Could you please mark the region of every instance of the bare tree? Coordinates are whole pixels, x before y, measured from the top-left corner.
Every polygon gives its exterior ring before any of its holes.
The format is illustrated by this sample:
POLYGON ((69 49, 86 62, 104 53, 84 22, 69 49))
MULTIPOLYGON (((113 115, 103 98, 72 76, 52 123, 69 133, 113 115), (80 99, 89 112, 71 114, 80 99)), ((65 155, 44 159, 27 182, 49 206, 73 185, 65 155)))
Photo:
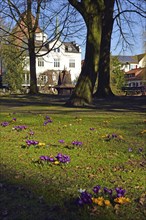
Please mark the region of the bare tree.
POLYGON ((11 0, 0 0, 0 8, 1 6, 0 14, 4 20, 8 20, 10 25, 9 29, 1 27, 3 31, 3 38, 7 39, 7 44, 11 45, 15 45, 20 51, 20 53, 27 53, 28 50, 30 69, 30 93, 34 94, 38 93, 36 73, 36 57, 43 56, 51 51, 55 46, 61 35, 63 35, 64 40, 67 35, 67 28, 66 23, 68 16, 69 11, 69 7, 68 3, 57 6, 52 0, 38 0, 40 1, 32 0, 19 1, 11 0), (47 35, 44 35, 45 38, 40 41, 36 43, 35 36, 36 38, 36 33, 41 33, 39 32, 45 33, 45 32, 49 33, 47 39, 47 35), (56 17, 60 17, 57 29, 55 28, 56 22, 55 23, 56 17), (44 54, 40 53, 40 52, 43 47, 47 48, 47 52, 46 50, 44 54), (52 48, 48 48, 49 42, 54 42, 52 48), (40 23, 41 29, 39 26, 40 23))
POLYGON ((90 104, 92 101, 93 90, 97 76, 98 72, 98 87, 95 96, 100 97, 106 97, 113 96, 110 86, 110 52, 111 38, 113 27, 114 22, 116 22, 118 29, 120 38, 119 39, 121 43, 121 37, 123 42, 129 46, 130 42, 127 37, 124 31, 124 27, 129 28, 130 33, 133 33, 131 29, 131 25, 132 21, 131 14, 134 13, 142 17, 145 17, 144 4, 145 0, 135 1, 137 0, 132 1, 128 0, 125 1, 121 0, 114 0, 110 1, 106 0, 87 0, 83 1, 73 0, 68 0, 73 7, 83 16, 87 29, 86 52, 84 65, 78 81, 74 91, 70 99, 67 103, 67 105, 83 105, 90 104))
POLYGON ((93 95, 96 97, 106 97, 113 96, 110 85, 110 54, 111 42, 111 38, 113 27, 114 20, 113 17, 115 0, 111 0, 111 1, 106 0, 104 1, 105 7, 103 12, 102 21, 102 35, 100 47, 100 57, 99 61, 98 78, 98 84, 96 93, 93 95))
POLYGON ((86 50, 85 57, 85 61, 83 65, 82 70, 80 75, 76 86, 67 104, 68 105, 86 105, 92 102, 92 96, 95 83, 97 76, 98 69, 99 55, 101 39, 102 23, 102 14, 104 9, 104 5, 102 1, 93 1, 87 0, 85 1, 69 0, 70 4, 77 9, 82 16, 85 22, 87 29, 86 50))

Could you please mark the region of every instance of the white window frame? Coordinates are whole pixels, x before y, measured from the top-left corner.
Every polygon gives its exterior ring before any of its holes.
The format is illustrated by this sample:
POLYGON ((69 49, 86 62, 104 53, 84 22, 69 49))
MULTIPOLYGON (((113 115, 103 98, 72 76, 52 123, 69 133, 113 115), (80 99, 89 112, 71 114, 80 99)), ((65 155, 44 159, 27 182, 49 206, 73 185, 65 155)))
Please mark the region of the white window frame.
POLYGON ((41 57, 39 57, 38 60, 38 67, 44 67, 44 59, 41 57))
POLYGON ((58 58, 54 58, 54 67, 60 67, 60 59, 58 58))

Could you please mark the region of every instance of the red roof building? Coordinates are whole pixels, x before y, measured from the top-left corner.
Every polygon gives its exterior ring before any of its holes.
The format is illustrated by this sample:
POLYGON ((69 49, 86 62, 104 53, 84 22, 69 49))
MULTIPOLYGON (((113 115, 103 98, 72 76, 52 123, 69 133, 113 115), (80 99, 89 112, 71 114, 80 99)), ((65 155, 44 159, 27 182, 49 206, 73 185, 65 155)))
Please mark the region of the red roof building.
POLYGON ((146 85, 146 67, 144 68, 139 68, 133 69, 125 73, 125 77, 126 81, 128 87, 138 87, 146 85))

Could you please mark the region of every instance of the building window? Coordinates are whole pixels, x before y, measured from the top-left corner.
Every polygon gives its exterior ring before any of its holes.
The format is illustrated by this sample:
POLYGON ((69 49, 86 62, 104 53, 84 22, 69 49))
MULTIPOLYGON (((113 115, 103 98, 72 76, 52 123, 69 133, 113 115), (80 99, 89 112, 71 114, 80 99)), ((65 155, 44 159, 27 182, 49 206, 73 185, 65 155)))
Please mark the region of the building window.
POLYGON ((58 59, 54 59, 54 67, 60 67, 60 60, 58 59))
POLYGON ((73 50, 74 49, 70 46, 65 46, 65 51, 68 52, 72 52, 73 50))
POLYGON ((69 67, 71 68, 75 68, 75 59, 70 59, 69 62, 69 67))
POLYGON ((69 53, 70 52, 72 51, 72 47, 70 45, 68 48, 69 53))
POLYGON ((44 62, 43 58, 38 58, 38 65, 39 67, 43 67, 44 66, 44 62))
POLYGON ((55 47, 54 52, 60 52, 60 48, 56 48, 55 47))

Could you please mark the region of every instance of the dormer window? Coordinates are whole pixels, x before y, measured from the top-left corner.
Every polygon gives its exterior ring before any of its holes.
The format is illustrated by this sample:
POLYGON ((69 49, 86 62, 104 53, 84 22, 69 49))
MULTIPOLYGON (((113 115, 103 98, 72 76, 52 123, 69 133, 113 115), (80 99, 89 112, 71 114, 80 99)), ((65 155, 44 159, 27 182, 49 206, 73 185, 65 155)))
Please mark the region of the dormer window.
POLYGON ((72 47, 70 45, 68 48, 69 53, 70 52, 72 51, 72 47))
POLYGON ((65 51, 67 52, 71 52, 72 51, 72 47, 70 46, 65 46, 65 51))

